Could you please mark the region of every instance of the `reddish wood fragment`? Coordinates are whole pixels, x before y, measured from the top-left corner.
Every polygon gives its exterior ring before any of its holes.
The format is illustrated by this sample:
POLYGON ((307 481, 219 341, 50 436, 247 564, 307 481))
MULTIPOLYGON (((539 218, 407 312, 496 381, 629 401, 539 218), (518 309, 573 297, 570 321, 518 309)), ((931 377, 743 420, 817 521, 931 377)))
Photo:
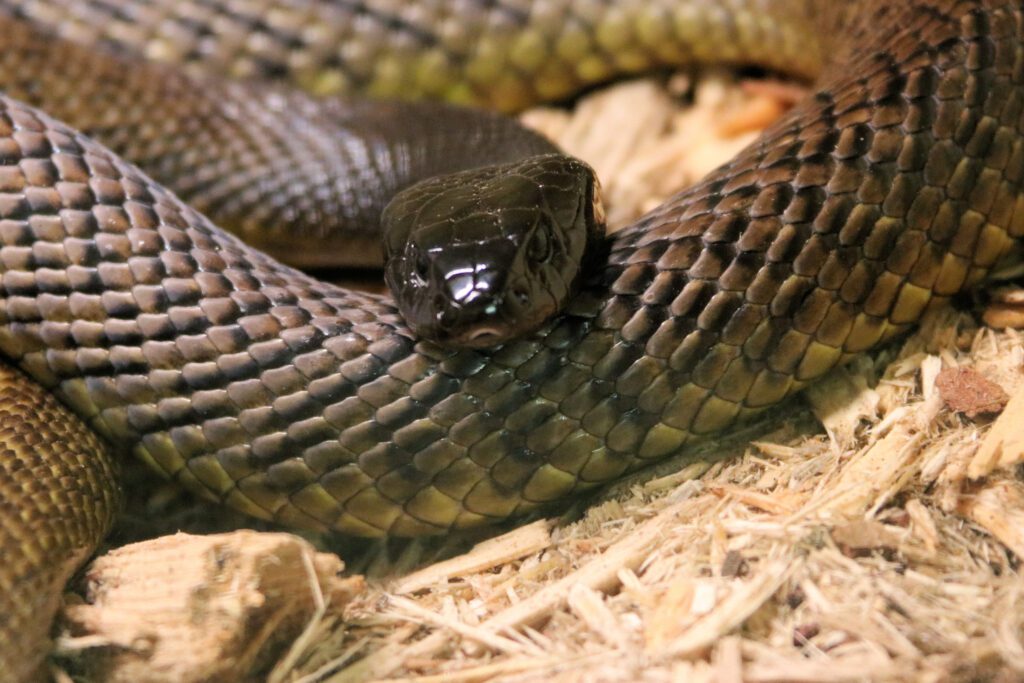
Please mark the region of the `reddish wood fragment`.
POLYGON ((947 368, 940 372, 936 379, 936 385, 943 400, 951 410, 965 414, 969 418, 973 419, 981 415, 988 415, 1000 413, 1009 401, 1009 396, 1001 386, 987 379, 975 370, 968 368, 947 368))

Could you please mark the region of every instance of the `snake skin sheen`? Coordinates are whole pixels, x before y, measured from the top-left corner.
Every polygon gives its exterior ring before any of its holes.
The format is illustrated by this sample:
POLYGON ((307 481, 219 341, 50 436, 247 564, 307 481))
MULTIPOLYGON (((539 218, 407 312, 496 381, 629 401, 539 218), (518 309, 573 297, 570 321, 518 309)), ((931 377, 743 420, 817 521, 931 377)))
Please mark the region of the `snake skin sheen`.
MULTIPOLYGON (((492 352, 446 352, 411 336, 388 299, 330 286, 276 262, 219 229, 129 163, 38 110, 0 96, 0 353, 77 413, 96 432, 199 494, 283 523, 369 535, 435 533, 513 516, 616 477, 778 402, 837 365, 916 323, 926 309, 980 280, 1024 231, 1024 4, 1007 0, 758 0, 671 4, 685 9, 639 29, 637 3, 569 2, 453 2, 493 21, 547 21, 520 35, 580 34, 578 11, 611 12, 601 24, 586 24, 581 60, 540 59, 541 65, 604 63, 620 55, 624 70, 660 62, 644 47, 688 14, 702 27, 687 47, 664 47, 664 56, 758 60, 816 77, 815 92, 731 162, 613 237, 610 258, 563 314, 537 334, 492 352)), ((400 17, 334 29, 296 21, 316 15, 310 3, 294 1, 262 13, 256 37, 221 61, 229 72, 266 61, 268 74, 301 74, 322 33, 359 36, 366 26, 412 32, 400 17), (305 39, 275 60, 259 60, 280 17, 305 39)), ((158 54, 152 31, 123 29, 163 3, 117 2, 117 22, 101 20, 115 3, 96 2, 90 11, 110 37, 158 54)), ((376 50, 357 40, 322 58, 343 75, 349 67, 342 57, 376 50)), ((54 16, 61 2, 0 3, 17 14, 54 16)), ((326 14, 384 13, 368 2, 324 4, 326 14)), ((515 83, 531 83, 532 71, 494 57, 515 83)), ((518 107, 504 86, 477 99, 518 107)), ((469 59, 452 58, 454 79, 470 79, 469 59)), ((477 97, 477 80, 445 89, 445 93, 477 97)), ((187 51, 202 55, 217 32, 204 32, 187 51)), ((563 52, 534 37, 521 39, 547 55, 563 52)), ((184 2, 181 11, 216 11, 214 2, 184 2)), ((232 0, 230 18, 264 3, 232 0)), ((45 486, 68 483, 56 460, 45 486)), ((4 540, 3 553, 33 552, 22 543, 4 540)), ((353 67, 350 82, 382 90, 353 67)), ((280 136, 300 135, 284 118, 280 136)), ((5 502, 15 489, 0 475, 5 502)), ((191 25, 165 20, 161 32, 191 25)), ((84 19, 67 32, 89 32, 84 19)), ((425 21, 438 4, 423 2, 425 21)), ((56 528, 43 537, 72 538, 56 528)))

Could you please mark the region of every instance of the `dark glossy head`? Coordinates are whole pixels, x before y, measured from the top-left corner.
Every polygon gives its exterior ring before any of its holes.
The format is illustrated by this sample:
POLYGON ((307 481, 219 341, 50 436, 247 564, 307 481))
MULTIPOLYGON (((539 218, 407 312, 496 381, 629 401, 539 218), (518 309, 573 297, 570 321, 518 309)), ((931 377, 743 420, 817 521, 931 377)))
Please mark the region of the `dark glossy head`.
POLYGON ((577 159, 552 153, 506 165, 494 166, 428 179, 396 195, 384 211, 385 277, 409 326, 419 335, 451 348, 490 348, 533 331, 565 306, 578 283, 586 254, 604 237, 604 219, 597 180, 591 168, 577 159))

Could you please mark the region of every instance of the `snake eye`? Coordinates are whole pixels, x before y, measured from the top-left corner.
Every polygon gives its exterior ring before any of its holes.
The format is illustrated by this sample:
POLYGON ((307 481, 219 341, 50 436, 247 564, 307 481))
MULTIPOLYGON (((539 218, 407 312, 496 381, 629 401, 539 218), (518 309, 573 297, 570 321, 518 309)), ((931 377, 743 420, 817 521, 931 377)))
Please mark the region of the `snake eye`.
POLYGON ((429 262, 425 253, 421 252, 418 252, 415 264, 415 275, 421 282, 426 283, 429 275, 429 262))
POLYGON ((532 262, 541 263, 547 262, 551 255, 551 242, 548 229, 543 225, 538 225, 535 229, 528 245, 528 257, 532 262))

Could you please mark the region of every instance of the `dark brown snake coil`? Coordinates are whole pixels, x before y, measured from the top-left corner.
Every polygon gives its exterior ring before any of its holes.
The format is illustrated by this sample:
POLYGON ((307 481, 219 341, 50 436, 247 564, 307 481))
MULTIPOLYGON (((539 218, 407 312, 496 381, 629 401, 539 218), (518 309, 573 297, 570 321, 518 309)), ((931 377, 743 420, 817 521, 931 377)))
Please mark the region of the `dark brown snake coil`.
MULTIPOLYGON (((266 519, 358 534, 431 534, 519 514, 650 463, 783 399, 844 361, 915 324, 927 308, 980 281, 1024 229, 1024 4, 1005 0, 767 0, 756 7, 816 31, 794 70, 819 73, 814 93, 737 158, 615 236, 610 261, 562 316, 540 333, 491 353, 449 353, 411 338, 387 299, 339 289, 279 264, 220 230, 128 163, 48 116, 5 97, 0 99, 0 352, 111 443, 126 448, 190 489, 266 519), (830 56, 818 72, 817 54, 830 56)), ((20 459, 5 455, 0 471, 0 545, 6 558, 31 551, 12 524, 23 520, 64 548, 81 548, 77 533, 48 526, 18 497, 20 459)), ((746 3, 730 2, 721 20, 745 39, 725 50, 731 61, 762 57, 774 34, 750 37, 746 3)), ((44 450, 55 459, 33 479, 39 489, 71 483, 71 506, 95 521, 110 514, 84 504, 80 488, 58 466, 60 438, 44 450)), ((5 558, 0 585, 9 600, 12 562, 5 558)), ((0 641, 22 627, 0 615, 0 641)), ((713 55, 715 46, 699 44, 680 57, 713 55)), ((24 663, 0 647, 0 667, 24 663)), ((93 445, 75 445, 91 459, 93 445)))

